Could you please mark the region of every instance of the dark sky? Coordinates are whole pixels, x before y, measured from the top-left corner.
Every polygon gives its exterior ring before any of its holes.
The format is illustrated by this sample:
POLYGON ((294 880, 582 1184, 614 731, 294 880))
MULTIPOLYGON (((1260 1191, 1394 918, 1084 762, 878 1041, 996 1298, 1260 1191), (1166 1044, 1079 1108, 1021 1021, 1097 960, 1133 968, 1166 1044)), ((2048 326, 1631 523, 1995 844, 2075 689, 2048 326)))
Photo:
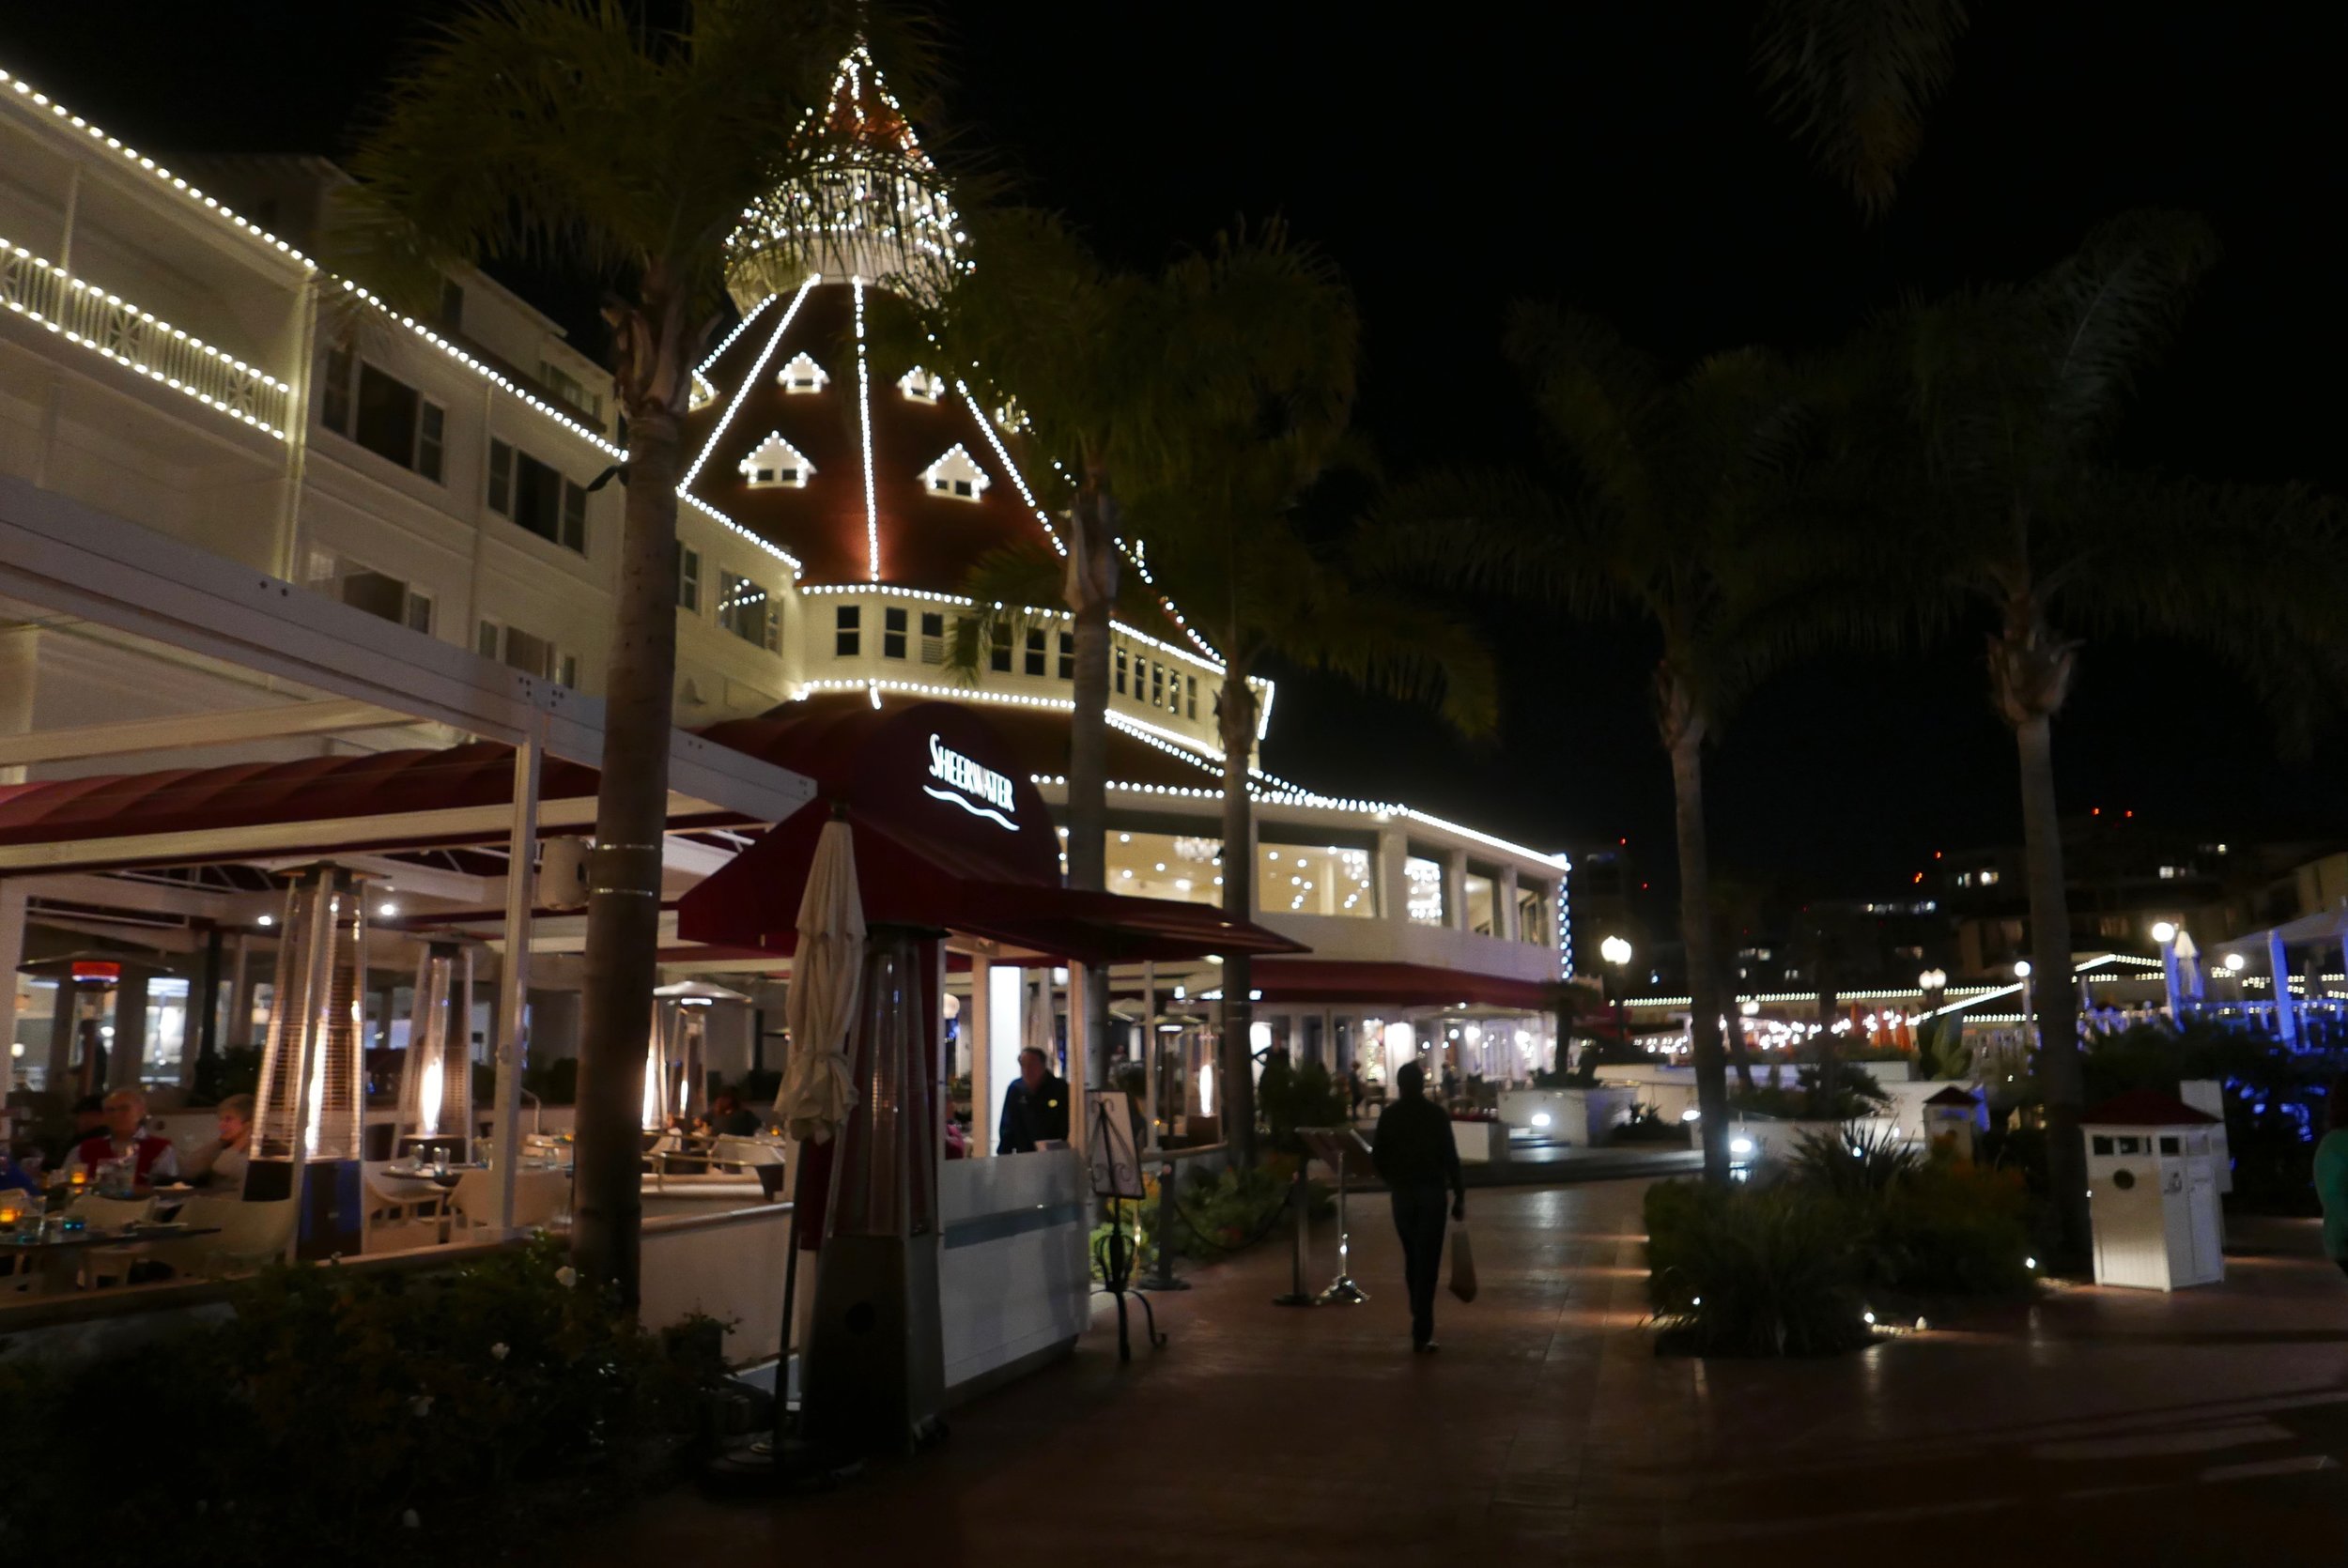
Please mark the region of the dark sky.
MULTIPOLYGON (((1507 300, 1546 296, 1608 315, 1634 340, 1676 361, 1753 341, 1795 350, 1825 345, 1905 293, 2027 274, 2057 258, 2093 223, 2137 205, 2193 208, 2216 223, 2227 256, 2122 438, 2125 456, 2209 478, 2301 478, 2341 488, 2340 364, 2348 361, 2336 247, 2317 242, 2348 208, 2336 93, 2348 7, 2215 0, 1985 0, 1892 216, 1870 228, 1761 115, 1747 65, 1752 6, 1664 0, 1550 8, 1459 3, 1397 13, 1314 0, 1131 6, 1027 0, 946 8, 952 143, 1018 176, 1027 197, 1066 210, 1119 259, 1149 266, 1239 217, 1278 213, 1334 255, 1358 289, 1368 339, 1362 420, 1392 470, 1442 461, 1534 462, 1531 427, 1495 343, 1507 300)), ((2019 838, 2012 744, 1985 709, 1974 630, 1911 659, 1823 662, 1781 678, 1735 717, 1713 759, 1710 788, 1718 865, 1799 892, 1893 891, 1937 848, 2019 838)), ((1670 863, 1668 781, 1645 709, 1645 644, 1633 628, 1495 625, 1508 669, 1506 733, 1472 747, 1417 718, 1308 678, 1283 683, 1269 765, 1332 792, 1390 795, 1546 846, 1630 839, 1661 874, 1670 863)), ((328 6, 249 0, 231 7, 92 3, 0 12, 0 61, 128 137, 160 149, 333 151, 423 8, 356 0, 328 6)), ((2140 822, 2236 839, 2340 835, 2348 742, 2333 732, 2311 758, 2279 762, 2232 678, 2183 648, 2091 646, 2057 745, 2064 807, 2133 807, 2140 822)))

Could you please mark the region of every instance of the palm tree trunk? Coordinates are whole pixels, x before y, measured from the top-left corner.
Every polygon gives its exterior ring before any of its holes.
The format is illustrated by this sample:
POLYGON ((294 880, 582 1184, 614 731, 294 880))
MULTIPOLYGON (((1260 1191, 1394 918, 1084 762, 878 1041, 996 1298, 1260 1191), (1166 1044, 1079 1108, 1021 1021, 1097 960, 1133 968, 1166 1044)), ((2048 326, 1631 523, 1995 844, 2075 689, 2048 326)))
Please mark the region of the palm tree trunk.
MULTIPOLYGON (((1217 704, 1219 730, 1224 747, 1223 852, 1222 855, 1223 906, 1227 917, 1252 921, 1254 861, 1248 769, 1257 721, 1257 699, 1236 661, 1228 664, 1217 704)), ((1239 1168, 1251 1169, 1256 1165, 1255 1100, 1252 1068, 1252 965, 1247 953, 1226 953, 1222 977, 1220 1074, 1224 1132, 1239 1168)))
MULTIPOLYGON (((1105 758, 1111 653, 1111 614, 1117 588, 1116 503, 1104 480, 1097 478, 1078 494, 1072 511, 1071 547, 1065 577, 1065 596, 1072 613, 1074 659, 1066 814, 1068 830, 1068 884, 1076 889, 1100 892, 1105 888, 1105 758)), ((1097 964, 1088 968, 1086 1038, 1089 1044, 1085 1084, 1095 1091, 1108 1088, 1110 995, 1108 967, 1097 964)))
POLYGON ((577 1091, 575 1197, 571 1239, 573 1263, 584 1279, 613 1288, 631 1311, 638 1299, 641 1208, 640 1109, 656 974, 675 656, 674 554, 679 433, 675 418, 657 413, 631 421, 620 579, 607 682, 604 739, 584 957, 583 1030, 577 1091))
POLYGON ((2091 1255, 2085 1154, 2080 1130, 2084 1081, 2078 1039, 2076 982, 2073 976, 2065 878, 2051 753, 2050 715, 2041 712, 2015 726, 2019 757, 2032 957, 2030 982, 2039 1035, 2038 1069, 2046 1114, 2048 1182, 2061 1226, 2062 1260, 2065 1268, 2079 1268, 2091 1255))
POLYGON ((1708 853, 1702 789, 1702 721, 1693 717, 1684 692, 1667 692, 1665 733, 1673 771, 1681 883, 1682 930, 1691 996, 1691 1050, 1697 1088, 1700 1131, 1707 1179, 1724 1183, 1729 1176, 1726 1076, 1721 1028, 1721 989, 1714 949, 1708 871, 1708 853))

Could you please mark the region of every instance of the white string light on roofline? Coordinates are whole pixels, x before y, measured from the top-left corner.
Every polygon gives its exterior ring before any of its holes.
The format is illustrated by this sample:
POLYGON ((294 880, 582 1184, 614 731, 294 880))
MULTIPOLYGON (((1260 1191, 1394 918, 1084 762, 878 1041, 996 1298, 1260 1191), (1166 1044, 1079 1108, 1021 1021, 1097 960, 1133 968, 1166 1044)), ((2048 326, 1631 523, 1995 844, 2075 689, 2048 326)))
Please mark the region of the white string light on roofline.
POLYGON ((868 570, 870 580, 877 583, 882 577, 873 450, 869 365, 864 312, 864 281, 859 275, 852 277, 855 332, 857 349, 859 419, 868 543, 868 570))
POLYGON ((317 263, 286 241, 242 217, 239 213, 103 131, 30 86, 28 83, 0 69, 0 86, 8 87, 36 106, 49 110, 52 116, 82 131, 155 178, 160 183, 221 218, 247 235, 299 263, 306 270, 316 270, 317 263))
POLYGON ((715 448, 751 391, 763 382, 765 368, 780 346, 806 297, 821 277, 811 273, 805 279, 749 373, 739 384, 732 400, 713 425, 711 433, 679 481, 678 493, 683 497, 687 486, 693 484, 715 448))
POLYGON ((769 293, 740 319, 712 352, 697 367, 697 374, 706 374, 760 315, 780 297, 779 293, 769 293))
POLYGON ((803 569, 801 562, 786 551, 698 497, 680 492, 680 499, 689 506, 788 566, 796 582, 803 569))
POLYGON ((1047 515, 1038 502, 1015 462, 1012 459, 991 423, 986 418, 965 382, 958 377, 954 385, 1027 507, 1042 527, 1057 553, 1065 558, 1067 546, 1047 515))
MULTIPOLYGON (((1207 655, 1219 660, 1220 655, 1211 643, 1189 623, 1167 595, 1161 591, 1156 595, 1160 607, 1185 636, 1207 655)), ((1156 590, 1157 584, 1147 564, 1143 542, 1137 539, 1130 542, 1121 538, 1116 543, 1147 586, 1156 590)), ((1052 466, 1065 476, 1066 470, 1057 459, 1052 466)))
MULTIPOLYGON (((98 296, 106 305, 131 313, 143 323, 169 332, 174 343, 183 343, 203 355, 259 382, 291 401, 287 384, 125 301, 118 297, 75 278, 33 253, 0 237, 0 253, 12 254, 52 277, 75 294, 98 296)), ((283 441, 287 431, 162 371, 142 363, 93 337, 79 332, 13 299, 6 302, 9 311, 38 323, 70 342, 95 352, 134 373, 188 395, 205 406, 283 441)))
POLYGON ((341 280, 343 288, 496 386, 594 445, 598 451, 625 464, 628 453, 601 434, 527 391, 506 376, 438 335, 412 317, 397 313, 378 297, 348 278, 341 280))

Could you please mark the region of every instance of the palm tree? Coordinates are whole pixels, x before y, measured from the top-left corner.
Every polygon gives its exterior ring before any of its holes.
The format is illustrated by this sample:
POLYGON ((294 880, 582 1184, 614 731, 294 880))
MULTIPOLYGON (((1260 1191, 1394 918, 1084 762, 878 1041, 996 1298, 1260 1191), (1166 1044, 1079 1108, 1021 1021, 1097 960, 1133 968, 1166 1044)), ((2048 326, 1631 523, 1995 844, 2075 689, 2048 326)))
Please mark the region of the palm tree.
POLYGON ((1707 1176, 1727 1178, 1727 1104, 1722 1026, 1724 1005, 1704 802, 1704 746, 1740 697, 1776 665, 1819 640, 1856 636, 1874 623, 1861 596, 1831 591, 1852 576, 1844 541, 1800 482, 1813 428, 1806 384, 1769 352, 1752 348, 1713 356, 1676 381, 1595 316, 1527 303, 1512 310, 1504 346, 1526 379, 1545 433, 1566 469, 1559 484, 1492 472, 1437 474, 1398 491, 1363 545, 1362 559, 1382 570, 1586 618, 1630 616, 1645 622, 1660 645, 1651 681, 1655 723, 1673 775, 1680 874, 1681 927, 1691 990, 1691 1039, 1707 1176))
POLYGON ((2335 508, 2295 486, 2232 486, 2174 480, 2113 465, 2104 452, 2139 377, 2161 357, 2217 245, 2198 219, 2143 211, 2104 224, 2072 255, 2025 285, 1979 288, 1908 309, 1874 337, 1885 378, 1874 402, 1911 415, 1922 485, 1899 496, 1897 525, 1911 587, 1929 615, 1944 622, 1972 611, 1987 618, 1986 662, 1993 705, 2015 733, 2020 774, 2040 1072, 2047 1113, 2049 1170, 2071 1264, 2085 1257, 2088 1237, 2076 994, 2052 752, 2052 724, 2070 694, 2084 633, 2184 638, 2232 663, 2294 730, 2331 698, 2340 668, 2337 608, 2348 585, 2348 544, 2335 508))
POLYGON ((1768 0, 1754 35, 1753 61, 1771 115, 1804 144, 1820 170, 1843 186, 1870 222, 1884 215, 1895 197, 1898 182, 1921 147, 1924 115, 1954 73, 1956 44, 1970 23, 1964 0, 1768 0))
POLYGON ((505 260, 585 272, 606 286, 616 394, 626 423, 626 513, 605 702, 605 730, 588 920, 572 1254, 582 1274, 636 1299, 640 1214, 638 1118, 655 971, 674 668, 674 544, 682 424, 693 364, 724 310, 725 243, 749 207, 781 187, 800 192, 808 230, 817 230, 849 192, 823 173, 834 155, 819 115, 837 63, 860 38, 879 40, 905 80, 927 56, 919 38, 870 0, 695 0, 675 26, 657 26, 615 0, 477 0, 441 29, 394 88, 352 162, 359 180, 343 246, 394 288, 432 286, 444 267, 505 260))
MULTIPOLYGON (((1254 918, 1251 810, 1259 699, 1252 680, 1271 659, 1336 672, 1379 692, 1432 702, 1471 734, 1490 726, 1492 703, 1490 658, 1463 628, 1417 606, 1352 585, 1317 556, 1294 525, 1293 510, 1304 490, 1348 452, 1359 328, 1350 293, 1320 253, 1292 243, 1277 223, 1220 238, 1212 251, 1182 257, 1153 280, 1118 280, 1085 335, 1117 348, 1102 355, 1104 377, 1129 383, 1147 365, 1151 385, 1106 394, 1123 418, 1096 446, 1123 443, 1117 516, 1149 566, 1149 582, 1122 577, 1124 614, 1137 623, 1176 605, 1225 663, 1215 708, 1224 754, 1223 907, 1236 918, 1254 918)), ((1226 956, 1220 1025, 1224 1117, 1243 1164, 1255 1162, 1249 960, 1226 956)), ((975 598, 1012 620, 1067 578, 1042 551, 1001 551, 983 561, 967 584, 975 598)), ((992 620, 983 614, 965 630, 956 659, 971 669, 992 620)), ((1007 371, 996 378, 1032 408, 1024 384, 1007 371)), ((1077 822, 1071 773, 1072 880, 1077 822)))

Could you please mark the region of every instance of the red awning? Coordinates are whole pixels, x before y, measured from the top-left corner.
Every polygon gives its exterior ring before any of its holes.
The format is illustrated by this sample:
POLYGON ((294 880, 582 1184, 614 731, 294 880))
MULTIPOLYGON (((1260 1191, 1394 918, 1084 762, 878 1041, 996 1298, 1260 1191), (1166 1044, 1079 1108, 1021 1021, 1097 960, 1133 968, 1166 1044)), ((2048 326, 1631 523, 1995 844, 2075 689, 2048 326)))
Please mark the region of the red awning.
POLYGON ((1424 965, 1311 959, 1274 959, 1253 965, 1250 983, 1265 1003, 1372 1003, 1389 1006, 1444 1007, 1461 1005, 1543 1013, 1555 1006, 1557 982, 1534 981, 1424 965))
POLYGON ((816 778, 818 798, 687 894, 679 906, 679 935, 690 941, 786 953, 794 949, 798 905, 822 826, 835 809, 854 826, 859 886, 867 923, 927 927, 1000 943, 1010 955, 1093 963, 1196 959, 1215 953, 1298 953, 1303 945, 1205 905, 1074 891, 1060 884, 1057 837, 1049 812, 1027 774, 1017 772, 988 723, 959 705, 928 703, 886 709, 777 714, 712 729, 710 737, 816 778))

